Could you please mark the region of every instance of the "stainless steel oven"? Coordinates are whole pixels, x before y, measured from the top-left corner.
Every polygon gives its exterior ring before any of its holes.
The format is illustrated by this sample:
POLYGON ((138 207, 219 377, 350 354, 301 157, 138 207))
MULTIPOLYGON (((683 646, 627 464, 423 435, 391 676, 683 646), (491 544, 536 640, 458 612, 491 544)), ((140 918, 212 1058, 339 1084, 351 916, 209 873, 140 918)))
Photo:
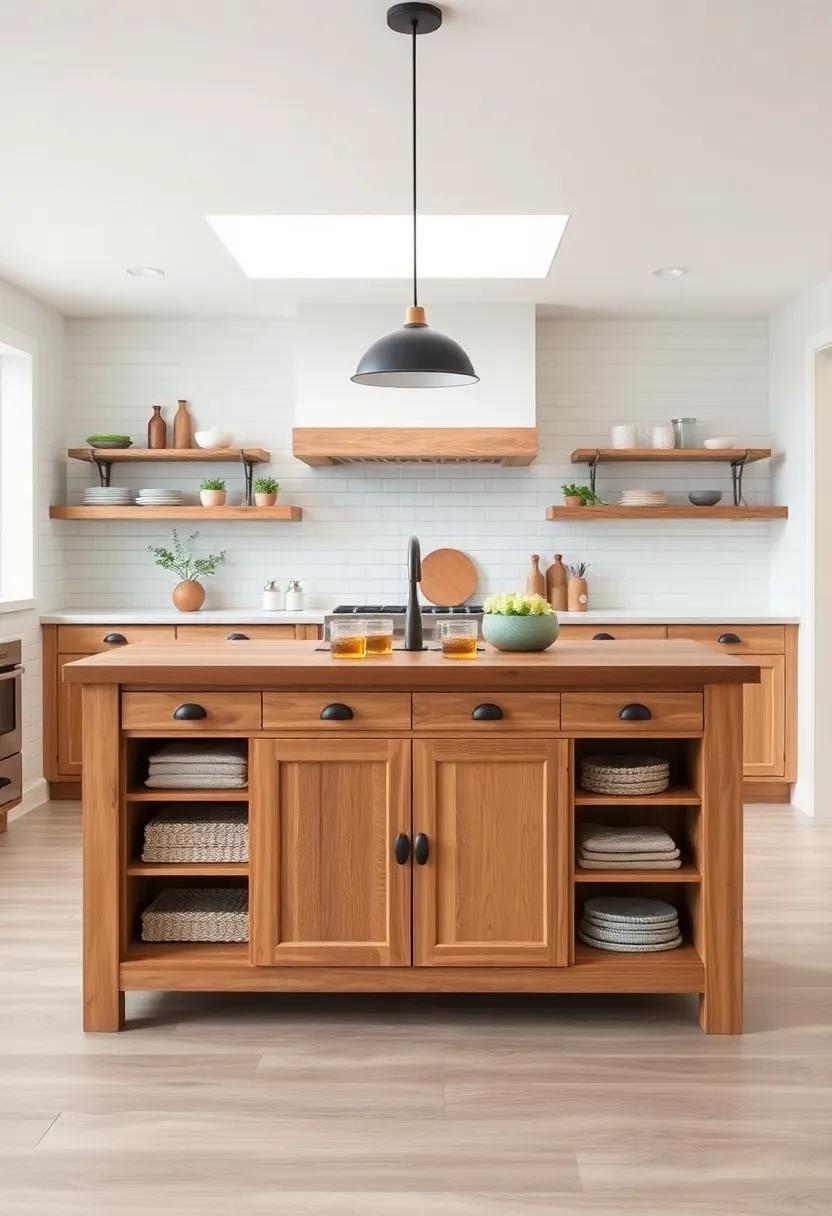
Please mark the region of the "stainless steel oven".
POLYGON ((0 811, 10 803, 17 802, 22 795, 22 769, 21 758, 22 736, 22 686, 21 641, 0 642, 0 811))

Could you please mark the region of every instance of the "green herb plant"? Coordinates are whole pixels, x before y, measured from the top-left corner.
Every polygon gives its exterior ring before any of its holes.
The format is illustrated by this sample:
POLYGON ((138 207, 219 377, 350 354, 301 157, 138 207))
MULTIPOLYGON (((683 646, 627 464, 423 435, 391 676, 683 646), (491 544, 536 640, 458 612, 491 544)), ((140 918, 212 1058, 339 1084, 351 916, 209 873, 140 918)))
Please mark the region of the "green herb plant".
POLYGON ((277 480, 270 476, 266 476, 255 479, 253 483, 253 489, 255 493, 268 494, 277 493, 279 490, 279 484, 277 480))
POLYGON ((572 578, 585 578, 590 567, 588 563, 582 561, 569 566, 568 569, 572 578))
POLYGON ((226 491, 226 483, 225 479, 219 478, 206 478, 201 481, 200 486, 200 490, 213 491, 226 491))
POLYGON ((148 546, 149 551, 154 554, 155 564, 162 569, 177 574, 180 580, 198 582, 203 578, 214 575, 219 565, 225 558, 225 551, 200 557, 194 556, 190 548, 200 533, 195 532, 182 541, 179 537, 176 529, 172 529, 173 544, 171 549, 161 546, 148 546))
POLYGON ((602 499, 587 485, 563 484, 560 489, 565 497, 571 496, 581 498, 585 506, 589 506, 604 505, 602 499))

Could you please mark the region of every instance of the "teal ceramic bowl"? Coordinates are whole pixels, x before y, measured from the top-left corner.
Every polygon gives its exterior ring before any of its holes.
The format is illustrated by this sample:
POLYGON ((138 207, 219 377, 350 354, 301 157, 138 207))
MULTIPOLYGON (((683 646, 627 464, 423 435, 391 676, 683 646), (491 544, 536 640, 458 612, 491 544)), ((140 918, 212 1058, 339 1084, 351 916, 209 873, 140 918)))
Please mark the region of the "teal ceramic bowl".
POLYGON ((497 649, 503 651, 526 652, 543 651, 553 644, 558 635, 559 628, 556 614, 541 616, 510 616, 486 613, 483 618, 482 632, 484 638, 497 649))

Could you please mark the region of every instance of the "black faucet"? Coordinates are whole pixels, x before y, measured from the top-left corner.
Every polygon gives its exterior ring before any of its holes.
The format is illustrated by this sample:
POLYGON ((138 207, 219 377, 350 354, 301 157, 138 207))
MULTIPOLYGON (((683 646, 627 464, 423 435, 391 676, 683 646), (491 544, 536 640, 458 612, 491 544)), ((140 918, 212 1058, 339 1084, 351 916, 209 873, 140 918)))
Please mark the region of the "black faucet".
POLYGON ((408 545, 408 599, 406 611, 404 639, 404 651, 420 651, 424 650, 423 643, 422 618, 417 593, 417 585, 421 579, 421 566, 420 545, 417 537, 411 535, 408 545))

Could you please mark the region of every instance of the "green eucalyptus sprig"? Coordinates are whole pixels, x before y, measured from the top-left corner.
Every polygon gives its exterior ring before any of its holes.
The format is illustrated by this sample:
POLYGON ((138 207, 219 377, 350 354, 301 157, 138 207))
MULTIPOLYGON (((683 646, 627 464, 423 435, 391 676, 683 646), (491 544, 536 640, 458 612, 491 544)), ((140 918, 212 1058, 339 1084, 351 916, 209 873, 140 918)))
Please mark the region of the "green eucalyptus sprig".
POLYGON ((177 574, 182 581, 196 581, 215 574, 219 565, 225 559, 225 551, 200 557, 194 556, 190 547, 200 533, 195 532, 186 538, 184 542, 178 537, 177 529, 172 529, 173 545, 172 550, 162 546, 148 546, 149 551, 154 554, 156 565, 162 569, 177 574))

